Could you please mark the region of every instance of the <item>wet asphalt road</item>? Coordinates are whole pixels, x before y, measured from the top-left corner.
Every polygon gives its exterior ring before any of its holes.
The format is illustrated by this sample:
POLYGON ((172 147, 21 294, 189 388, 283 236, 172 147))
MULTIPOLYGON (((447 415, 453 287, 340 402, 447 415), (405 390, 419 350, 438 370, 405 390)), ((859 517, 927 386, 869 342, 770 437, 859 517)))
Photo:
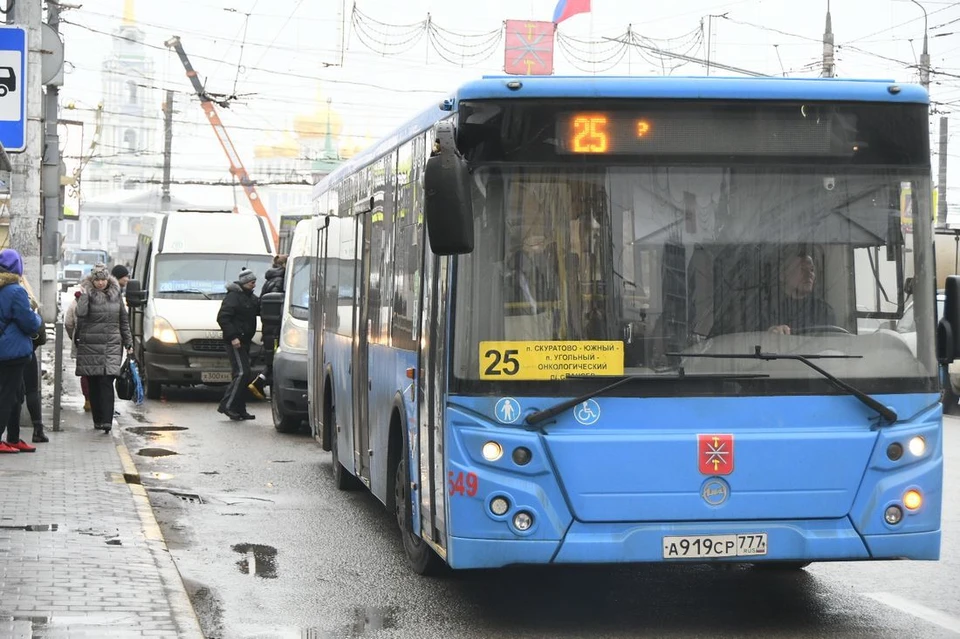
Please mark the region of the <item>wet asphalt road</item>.
POLYGON ((150 493, 154 510, 208 637, 238 638, 311 637, 495 638, 504 637, 583 638, 618 637, 824 637, 905 638, 960 637, 960 422, 959 418, 947 418, 943 554, 939 562, 816 564, 804 571, 784 574, 745 568, 722 570, 699 566, 670 566, 527 568, 454 574, 440 579, 421 578, 407 570, 393 520, 378 501, 366 492, 338 493, 331 482, 329 456, 307 435, 282 435, 273 431, 267 403, 249 406, 259 419, 234 424, 216 413, 217 389, 168 390, 166 400, 138 407, 122 402, 121 431, 150 493))

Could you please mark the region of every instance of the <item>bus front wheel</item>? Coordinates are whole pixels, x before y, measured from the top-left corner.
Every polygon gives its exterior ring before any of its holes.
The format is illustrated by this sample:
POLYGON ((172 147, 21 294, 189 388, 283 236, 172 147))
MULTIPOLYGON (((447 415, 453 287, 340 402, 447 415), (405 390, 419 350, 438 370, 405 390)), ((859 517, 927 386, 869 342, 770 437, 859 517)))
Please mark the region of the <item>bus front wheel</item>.
POLYGON ((417 574, 429 576, 441 574, 445 566, 441 559, 428 544, 412 532, 411 519, 412 520, 410 490, 411 482, 405 450, 401 450, 396 466, 395 485, 395 513, 405 554, 409 564, 417 574))

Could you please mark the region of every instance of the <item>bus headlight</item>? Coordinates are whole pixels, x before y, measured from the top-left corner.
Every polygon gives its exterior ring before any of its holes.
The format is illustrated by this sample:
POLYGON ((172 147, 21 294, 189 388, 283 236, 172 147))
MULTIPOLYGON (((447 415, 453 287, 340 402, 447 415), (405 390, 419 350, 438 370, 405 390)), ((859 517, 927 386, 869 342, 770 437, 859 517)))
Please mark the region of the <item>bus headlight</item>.
POLYGON ((503 455, 503 450, 500 444, 495 441, 487 441, 482 448, 482 456, 488 461, 492 462, 498 460, 503 455))
POLYGON ((167 344, 177 344, 178 340, 176 332, 168 321, 164 318, 158 316, 154 318, 153 327, 153 337, 162 343, 167 344))
POLYGON ((281 340, 281 345, 284 350, 306 352, 307 330, 303 327, 289 322, 283 329, 281 340))
POLYGON ((908 446, 910 453, 917 457, 922 456, 925 451, 925 439, 921 436, 915 436, 909 441, 908 446))
POLYGON ((903 494, 903 505, 909 510, 913 511, 918 510, 921 506, 923 501, 921 493, 916 490, 909 490, 903 494))

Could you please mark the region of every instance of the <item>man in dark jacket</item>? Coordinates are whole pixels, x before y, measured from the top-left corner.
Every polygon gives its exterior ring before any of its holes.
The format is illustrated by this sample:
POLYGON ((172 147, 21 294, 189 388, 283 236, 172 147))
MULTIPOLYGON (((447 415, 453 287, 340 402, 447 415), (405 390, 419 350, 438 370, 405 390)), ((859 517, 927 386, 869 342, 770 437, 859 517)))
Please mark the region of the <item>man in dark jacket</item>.
MULTIPOLYGON (((266 399, 263 393, 265 386, 272 384, 273 358, 281 326, 264 321, 262 328, 262 350, 265 367, 264 372, 257 376, 247 387, 257 399, 266 399)), ((265 274, 265 280, 260 292, 261 298, 268 293, 283 293, 285 289, 285 283, 287 255, 279 254, 274 257, 272 267, 265 274)))
POLYGON ((222 302, 217 318, 218 323, 222 329, 225 346, 231 364, 232 380, 227 388, 218 410, 232 420, 255 419, 246 409, 245 387, 251 378, 250 355, 250 346, 257 329, 257 318, 259 314, 259 299, 253 292, 256 286, 256 274, 243 267, 236 281, 227 285, 227 293, 222 302))

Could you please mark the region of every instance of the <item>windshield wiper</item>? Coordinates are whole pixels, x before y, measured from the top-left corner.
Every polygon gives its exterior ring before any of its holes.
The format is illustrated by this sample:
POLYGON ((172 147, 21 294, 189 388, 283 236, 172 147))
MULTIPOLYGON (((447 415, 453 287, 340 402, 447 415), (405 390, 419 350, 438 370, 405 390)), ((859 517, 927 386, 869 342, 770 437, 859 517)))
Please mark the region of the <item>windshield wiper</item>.
POLYGON ((201 295, 208 300, 213 299, 204 292, 198 289, 180 289, 178 290, 174 290, 162 291, 162 293, 167 294, 197 294, 201 295))
POLYGON ((884 405, 866 393, 852 386, 813 363, 811 359, 859 359, 863 356, 838 354, 833 355, 804 354, 804 355, 763 352, 758 344, 753 354, 734 354, 712 353, 699 354, 679 353, 667 353, 667 356, 699 358, 728 359, 749 359, 765 361, 786 360, 793 360, 801 362, 821 375, 836 387, 854 396, 867 406, 876 411, 891 424, 898 420, 898 415, 894 410, 884 405))
MULTIPOLYGON (((532 413, 526 417, 525 422, 529 425, 535 425, 545 420, 553 417, 581 403, 629 383, 641 380, 646 381, 674 381, 682 379, 720 379, 724 380, 737 379, 749 379, 768 378, 769 374, 729 374, 725 373, 713 374, 701 374, 687 375, 681 366, 676 374, 632 375, 624 377, 610 384, 572 399, 561 402, 550 408, 532 413)), ((565 379, 597 379, 597 376, 570 376, 565 379)))

